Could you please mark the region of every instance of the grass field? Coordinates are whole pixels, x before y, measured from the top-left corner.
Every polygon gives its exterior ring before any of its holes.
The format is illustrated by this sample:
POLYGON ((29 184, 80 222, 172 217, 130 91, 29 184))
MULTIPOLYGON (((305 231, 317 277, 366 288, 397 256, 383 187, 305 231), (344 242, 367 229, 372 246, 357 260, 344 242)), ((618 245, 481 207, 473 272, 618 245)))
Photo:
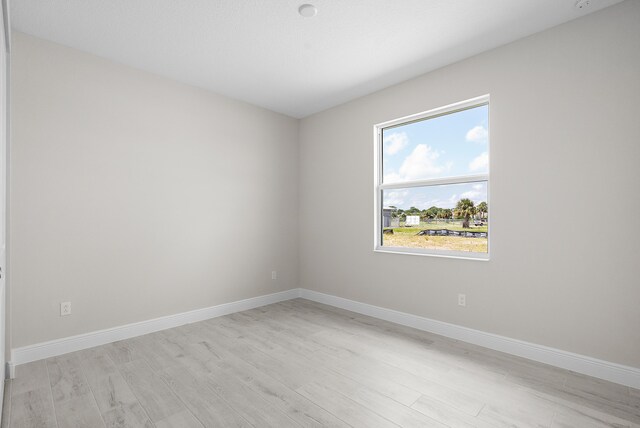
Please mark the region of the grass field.
POLYGON ((429 229, 435 230, 446 229, 460 231, 489 232, 487 226, 464 228, 459 224, 446 223, 434 224, 421 223, 420 227, 399 227, 393 228, 394 234, 383 234, 383 246, 448 250, 453 251, 476 252, 486 253, 488 249, 488 238, 471 238, 452 236, 418 236, 417 234, 420 230, 429 229))

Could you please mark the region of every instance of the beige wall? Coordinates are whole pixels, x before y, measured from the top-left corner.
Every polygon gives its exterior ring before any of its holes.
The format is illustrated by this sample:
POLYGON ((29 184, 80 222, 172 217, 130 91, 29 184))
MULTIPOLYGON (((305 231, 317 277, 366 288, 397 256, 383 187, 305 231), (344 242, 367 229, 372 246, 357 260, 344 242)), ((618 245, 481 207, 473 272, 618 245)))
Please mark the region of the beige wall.
POLYGON ((640 368, 640 262, 640 242, 634 235, 634 213, 640 212, 640 124, 637 101, 640 97, 640 1, 627 2, 299 121, 18 33, 13 44, 11 198, 11 296, 13 348, 250 297, 299 286, 640 368), (372 124, 485 94, 491 94, 491 183, 492 253, 490 262, 373 253, 373 155, 372 124), (58 317, 60 301, 73 302, 73 316, 58 317), (456 306, 457 293, 467 293, 467 308, 456 306), (548 217, 560 233, 548 234, 548 217), (270 281, 271 268, 279 269, 278 281, 270 281))
POLYGON ((632 366, 640 367, 640 244, 637 231, 637 217, 640 210, 640 111, 640 2, 629 1, 302 120, 300 130, 300 271, 302 287, 632 366), (373 153, 372 130, 373 124, 489 93, 491 97, 491 260, 487 262, 389 254, 373 253, 373 153), (457 293, 467 294, 467 308, 457 307, 457 293))
POLYGON ((12 347, 18 347, 297 287, 297 196, 298 124, 297 120, 18 33, 13 38, 12 77, 11 265, 12 347), (72 316, 59 317, 59 302, 72 301, 72 316), (271 281, 271 268, 278 268, 278 281, 271 281))

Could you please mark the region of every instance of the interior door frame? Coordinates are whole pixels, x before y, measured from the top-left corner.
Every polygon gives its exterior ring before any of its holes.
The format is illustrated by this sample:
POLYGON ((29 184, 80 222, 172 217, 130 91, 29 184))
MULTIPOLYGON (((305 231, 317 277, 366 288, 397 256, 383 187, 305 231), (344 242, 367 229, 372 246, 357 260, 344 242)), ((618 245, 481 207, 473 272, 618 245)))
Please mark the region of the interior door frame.
POLYGON ((0 265, 2 277, 0 281, 0 377, 2 384, 0 390, 0 406, 3 406, 4 386, 4 380, 13 377, 13 372, 10 368, 11 342, 10 327, 9 297, 7 267, 9 258, 8 252, 9 219, 9 194, 10 124, 10 60, 11 32, 8 0, 1 0, 1 17, 2 33, 4 41, 0 54, 4 57, 2 74, 5 79, 0 86, 3 90, 0 93, 0 101, 4 115, 2 122, 4 126, 3 133, 0 137, 3 141, 0 144, 0 148, 4 148, 4 153, 0 154, 0 161, 4 163, 0 167, 5 176, 0 178, 0 183, 4 188, 0 193, 0 220, 5 224, 0 224, 4 229, 4 234, 0 233, 4 238, 4 242, 0 242, 0 265))

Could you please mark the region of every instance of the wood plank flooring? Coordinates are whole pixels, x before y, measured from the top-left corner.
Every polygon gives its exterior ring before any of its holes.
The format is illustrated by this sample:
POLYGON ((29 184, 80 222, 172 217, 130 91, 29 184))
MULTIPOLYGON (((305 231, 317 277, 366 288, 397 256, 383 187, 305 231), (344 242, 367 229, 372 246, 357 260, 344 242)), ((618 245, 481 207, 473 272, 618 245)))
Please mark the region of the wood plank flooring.
POLYGON ((640 391, 342 310, 301 299, 297 299, 19 366, 16 379, 8 382, 2 428, 50 427, 58 428, 75 427, 368 427, 640 427, 640 391))

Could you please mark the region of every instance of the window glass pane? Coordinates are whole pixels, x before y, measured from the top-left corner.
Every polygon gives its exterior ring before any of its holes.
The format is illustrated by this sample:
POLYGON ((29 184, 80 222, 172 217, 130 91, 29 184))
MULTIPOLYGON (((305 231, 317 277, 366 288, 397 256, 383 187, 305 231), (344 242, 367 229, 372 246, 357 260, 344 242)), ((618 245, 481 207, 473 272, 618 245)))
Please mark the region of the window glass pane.
POLYGON ((383 231, 382 236, 382 246, 400 247, 483 253, 488 253, 489 215, 487 202, 487 182, 483 182, 384 190, 382 194, 383 204, 381 223, 383 231))
POLYGON ((383 141, 383 183, 394 183, 425 179, 488 173, 488 105, 483 105, 458 112, 394 127, 383 129, 382 137, 383 141))

